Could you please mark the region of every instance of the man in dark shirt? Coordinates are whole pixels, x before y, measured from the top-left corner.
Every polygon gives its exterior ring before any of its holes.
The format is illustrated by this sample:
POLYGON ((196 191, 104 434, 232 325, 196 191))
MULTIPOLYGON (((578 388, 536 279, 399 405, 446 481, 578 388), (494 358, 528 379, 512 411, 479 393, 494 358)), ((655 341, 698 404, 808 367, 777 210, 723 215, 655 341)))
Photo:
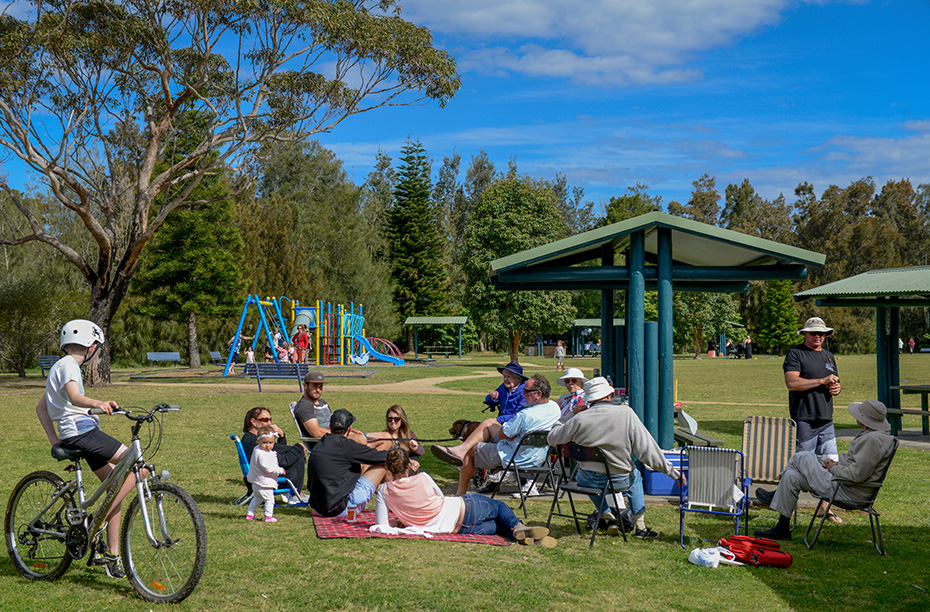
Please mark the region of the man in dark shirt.
POLYGON ((330 433, 324 435, 311 452, 308 464, 308 475, 309 505, 323 516, 345 516, 350 503, 355 505, 360 513, 374 495, 386 472, 383 466, 388 451, 379 451, 349 439, 355 417, 348 410, 340 409, 332 414, 329 425, 330 433))
MULTIPOLYGON (((827 327, 822 319, 812 316, 798 333, 804 337, 804 342, 789 349, 783 365, 786 385, 789 391, 789 407, 790 415, 797 425, 797 441, 796 452, 811 451, 822 460, 838 461, 838 454, 833 420, 833 397, 839 394, 841 390, 836 361, 832 353, 822 346, 825 338, 833 334, 833 328, 827 327)), ((830 521, 840 523, 841 519, 831 512, 830 521)))
MULTIPOLYGON (((331 408, 327 402, 321 398, 324 385, 324 377, 321 371, 309 371, 304 378, 304 391, 303 395, 294 406, 294 414, 302 437, 321 438, 330 432, 330 421, 332 414, 331 408)), ((350 437, 357 442, 365 443, 365 437, 363 433, 350 427, 350 437)))

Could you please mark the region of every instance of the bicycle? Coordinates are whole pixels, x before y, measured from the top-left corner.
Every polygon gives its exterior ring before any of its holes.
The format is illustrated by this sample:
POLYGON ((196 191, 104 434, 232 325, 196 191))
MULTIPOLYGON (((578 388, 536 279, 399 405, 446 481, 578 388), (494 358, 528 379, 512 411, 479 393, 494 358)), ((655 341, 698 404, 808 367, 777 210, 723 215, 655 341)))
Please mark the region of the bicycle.
MULTIPOLYGON (((82 473, 81 451, 69 451, 58 445, 52 446, 52 455, 56 460, 73 462, 65 470, 74 473, 74 478, 67 482, 50 471, 36 471, 24 477, 13 489, 5 515, 4 530, 8 554, 18 573, 27 579, 52 581, 61 577, 73 562, 94 551, 87 562, 88 566, 101 564, 98 555, 106 551, 106 517, 110 512, 118 492, 131 473, 136 477, 136 496, 124 513, 120 535, 120 549, 125 571, 135 592, 149 602, 176 603, 186 598, 198 584, 206 564, 206 530, 202 514, 193 498, 177 484, 165 482, 169 476, 166 469, 159 476, 143 456, 155 443, 148 460, 152 459, 161 445, 163 413, 180 410, 179 406, 158 404, 152 410, 134 414, 123 407, 112 413, 124 415, 132 421, 132 441, 123 458, 89 498, 85 494, 82 473), (144 450, 138 434, 145 422, 149 424, 149 441, 144 450), (93 507, 102 496, 104 500, 94 512, 93 507), (143 468, 148 476, 142 478, 143 468)), ((91 409, 87 414, 103 414, 100 409, 91 409)))

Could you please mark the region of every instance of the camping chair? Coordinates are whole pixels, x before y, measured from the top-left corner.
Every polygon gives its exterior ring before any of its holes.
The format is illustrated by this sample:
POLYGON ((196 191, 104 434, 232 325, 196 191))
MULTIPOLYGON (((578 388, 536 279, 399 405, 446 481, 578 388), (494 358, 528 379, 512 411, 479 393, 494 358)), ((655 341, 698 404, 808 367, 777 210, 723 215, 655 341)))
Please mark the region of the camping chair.
MULTIPOLYGON (((525 495, 522 484, 524 477, 532 476, 532 481, 528 480, 527 492, 539 482, 541 477, 545 475, 540 486, 544 486, 546 482, 555 482, 555 478, 549 444, 547 440, 548 431, 536 431, 528 433, 522 437, 508 464, 504 469, 504 473, 511 470, 515 474, 519 495, 521 501, 520 506, 523 510, 525 519, 528 518, 525 495), (532 467, 520 467, 516 465, 516 460, 520 453, 531 449, 544 449, 545 457, 540 465, 532 467)), ((496 484, 490 497, 494 498, 499 491, 504 478, 502 477, 496 484)))
MULTIPOLYGON (((562 459, 559 463, 561 472, 556 479, 557 483, 547 523, 548 528, 554 515, 574 520, 579 536, 582 532, 580 523, 588 521, 588 515, 575 509, 573 494, 592 495, 600 495, 602 499, 601 503, 597 508, 596 516, 600 517, 603 513, 607 504, 608 495, 615 497, 623 494, 614 488, 611 478, 610 467, 604 454, 598 447, 585 447, 572 443, 559 445, 559 453, 562 459), (600 462, 603 466, 607 481, 602 488, 586 487, 580 485, 569 477, 570 468, 567 464, 569 459, 576 461, 600 462), (568 496, 571 513, 564 512, 561 506, 560 497, 563 492, 568 496)), ((595 522, 589 546, 593 546, 598 530, 595 522)), ((622 528, 620 532, 626 542, 627 537, 625 532, 622 528)))
MULTIPOLYGON (((289 410, 297 428, 298 433, 300 434, 305 431, 302 424, 299 421, 297 415, 296 417, 295 409, 297 402, 295 401, 289 403, 289 410)), ((300 435, 301 442, 307 449, 309 453, 320 439, 316 438, 300 435)))
POLYGON ((831 507, 835 506, 848 510, 855 510, 866 512, 869 516, 873 544, 880 555, 885 555, 884 545, 879 518, 880 514, 874 510, 874 502, 886 476, 899 444, 898 438, 893 438, 894 444, 880 477, 877 483, 855 483, 839 478, 834 478, 834 488, 829 496, 820 497, 820 500, 828 504, 826 509, 822 516, 819 524, 812 540, 808 541, 808 537, 815 521, 818 517, 815 511, 805 534, 804 540, 808 549, 812 549, 818 538, 831 507), (859 487, 868 487, 872 489, 871 494, 865 499, 850 501, 836 498, 838 492, 844 484, 854 484, 859 487))
POLYGON ((744 473, 744 457, 741 451, 733 449, 687 446, 682 452, 687 455, 687 483, 680 489, 680 544, 684 549, 684 521, 686 512, 694 512, 732 517, 735 521, 735 533, 739 533, 740 518, 745 516, 745 531, 748 536, 748 481, 744 473))
MULTIPOLYGON (((745 419, 743 426, 742 449, 745 459, 746 477, 753 483, 777 485, 787 463, 796 450, 797 427, 795 422, 789 418, 750 416, 745 419)), ((794 526, 797 526, 797 513, 794 512, 794 526)))
MULTIPOLYGON (((237 452, 239 464, 242 472, 243 480, 248 490, 233 503, 238 507, 247 503, 251 500, 253 493, 251 483, 248 482, 247 478, 250 466, 249 461, 245 454, 240 438, 235 434, 231 434, 230 439, 234 442, 237 452)), ((282 475, 278 480, 279 488, 274 491, 274 495, 279 495, 297 496, 299 499, 299 492, 292 482, 282 475)), ((291 505, 306 506, 306 503, 293 504, 291 505)))

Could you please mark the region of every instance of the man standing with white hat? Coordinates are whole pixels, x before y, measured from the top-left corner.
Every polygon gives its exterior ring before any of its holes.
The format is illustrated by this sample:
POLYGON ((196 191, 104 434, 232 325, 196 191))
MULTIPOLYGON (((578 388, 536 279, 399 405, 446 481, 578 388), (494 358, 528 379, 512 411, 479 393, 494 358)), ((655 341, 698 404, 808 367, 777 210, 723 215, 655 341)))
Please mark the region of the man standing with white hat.
MULTIPOLYGON (((642 477, 633 460, 633 455, 652 470, 663 473, 677 480, 680 472, 666 458, 664 453, 632 409, 627 405, 614 405, 610 399, 615 390, 604 377, 595 377, 584 384, 585 398, 588 408, 565 421, 557 424, 550 430, 547 439, 550 444, 555 445, 571 442, 587 447, 597 447, 604 453, 610 466, 612 482, 615 490, 626 492, 630 499, 630 507, 635 519, 635 538, 655 538, 659 534, 645 526, 644 518, 645 507, 642 477)), ((606 481, 602 463, 581 461, 575 478, 580 485, 601 488, 606 481)), ((619 516, 615 500, 607 499, 609 506, 619 516)), ((593 503, 598 507, 601 500, 600 496, 590 496, 593 503)))
MULTIPOLYGON (((822 346, 825 338, 833 334, 834 329, 827 327, 821 318, 813 317, 807 320, 803 328, 796 333, 804 337, 804 342, 789 349, 783 364, 786 385, 789 391, 789 414, 797 425, 797 441, 796 452, 811 451, 822 459, 837 460, 838 456, 833 418, 833 397, 841 392, 836 360, 832 353, 822 346)), ((831 522, 838 523, 843 521, 832 511, 828 517, 831 522)))
POLYGON ((781 476, 776 490, 772 492, 760 489, 756 491, 757 498, 781 515, 775 527, 765 531, 756 531, 755 535, 777 540, 791 540, 790 517, 796 508, 800 491, 810 491, 818 496, 827 497, 832 492, 835 476, 864 486, 845 485, 838 490, 837 499, 844 500, 865 499, 871 494, 875 488, 864 485, 878 484, 894 447, 894 438, 890 436, 885 404, 873 399, 851 404, 847 407, 862 430, 850 443, 848 452, 839 456, 838 460, 828 459, 821 460, 811 451, 801 451, 792 456, 781 476))

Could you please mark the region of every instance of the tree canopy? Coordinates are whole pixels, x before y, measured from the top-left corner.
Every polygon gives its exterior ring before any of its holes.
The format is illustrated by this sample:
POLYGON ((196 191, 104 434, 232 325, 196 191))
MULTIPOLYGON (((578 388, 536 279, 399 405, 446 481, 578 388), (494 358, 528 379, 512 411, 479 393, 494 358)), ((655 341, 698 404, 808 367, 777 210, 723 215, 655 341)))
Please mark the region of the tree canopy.
MULTIPOLYGON (((1 244, 16 245, 37 240, 58 250, 78 269, 90 288, 90 317, 106 331, 127 291, 142 249, 178 205, 200 203, 192 193, 203 180, 233 167, 246 174, 282 146, 331 129, 347 117, 381 107, 433 100, 444 106, 461 84, 452 57, 434 47, 430 31, 405 21, 395 0, 215 3, 211 0, 152 2, 140 0, 26 0, 32 8, 23 19, 4 14, 0 34, 0 146, 38 175, 60 206, 73 211, 94 243, 89 253, 49 230, 44 217, 2 179, 0 184, 29 225, 27 231, 0 235, 1 244), (209 118, 202 137, 193 143, 185 143, 179 115, 190 110, 209 118)), ((109 353, 106 345, 87 376, 91 384, 109 381, 109 353)))

